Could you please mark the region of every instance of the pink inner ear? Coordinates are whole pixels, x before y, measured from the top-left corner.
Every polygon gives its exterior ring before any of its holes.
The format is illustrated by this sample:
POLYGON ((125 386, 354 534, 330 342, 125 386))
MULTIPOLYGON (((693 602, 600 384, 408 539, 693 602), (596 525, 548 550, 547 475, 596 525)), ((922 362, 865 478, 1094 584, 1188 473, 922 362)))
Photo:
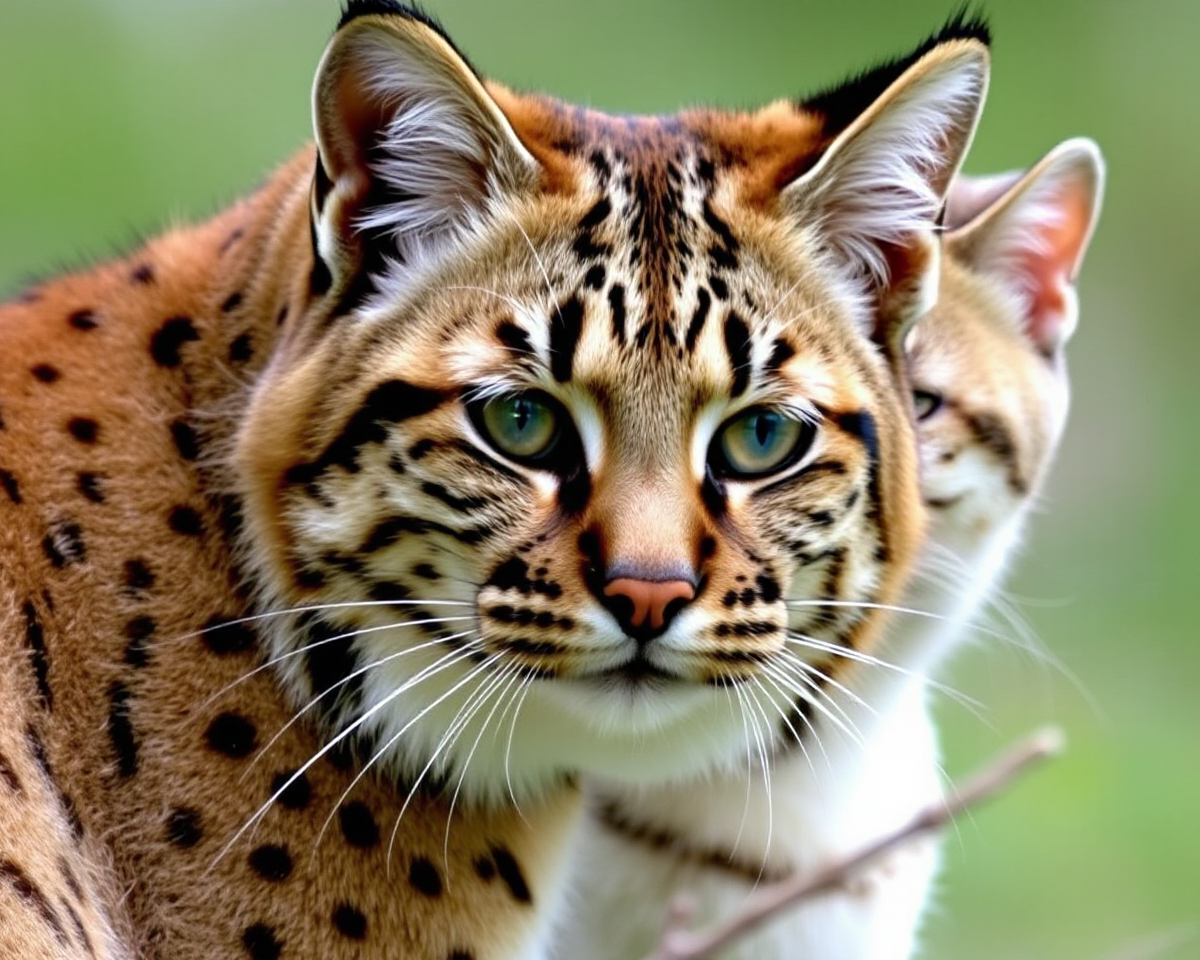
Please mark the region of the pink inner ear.
POLYGON ((1033 229, 1038 238, 1032 249, 1024 250, 1019 258, 1022 284, 1028 295, 1026 332, 1039 348, 1049 353, 1057 348, 1070 333, 1075 321, 1075 300, 1072 291, 1089 233, 1092 206, 1087 191, 1077 183, 1069 180, 1062 184, 1062 193, 1052 201, 1058 215, 1052 221, 1039 223, 1033 229))

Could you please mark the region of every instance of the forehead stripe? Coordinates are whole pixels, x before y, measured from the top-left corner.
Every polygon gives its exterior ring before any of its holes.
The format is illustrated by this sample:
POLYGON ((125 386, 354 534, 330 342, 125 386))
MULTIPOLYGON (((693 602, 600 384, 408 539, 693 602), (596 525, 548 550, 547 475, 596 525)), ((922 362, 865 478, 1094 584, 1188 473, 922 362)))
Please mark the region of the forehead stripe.
POLYGON ((751 369, 751 337, 747 325, 735 311, 730 311, 724 323, 724 341, 732 370, 731 396, 735 398, 744 393, 749 384, 751 369))
POLYGON ((580 300, 575 296, 571 296, 556 309, 550 323, 549 345, 551 373, 558 382, 566 382, 571 378, 575 353, 582 330, 583 306, 580 300))

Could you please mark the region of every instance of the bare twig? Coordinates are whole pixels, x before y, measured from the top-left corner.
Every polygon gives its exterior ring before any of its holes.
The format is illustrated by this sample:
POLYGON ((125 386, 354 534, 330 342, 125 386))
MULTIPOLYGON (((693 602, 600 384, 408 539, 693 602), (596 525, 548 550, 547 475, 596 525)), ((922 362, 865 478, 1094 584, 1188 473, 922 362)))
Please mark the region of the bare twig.
POLYGON ((850 878, 888 852, 946 824, 965 809, 975 806, 1001 792, 1032 765, 1061 751, 1064 737, 1057 728, 1044 728, 1009 750, 959 787, 950 789, 947 797, 926 807, 904 826, 870 844, 857 853, 807 875, 798 874, 759 890, 740 911, 704 930, 688 931, 687 925, 694 913, 693 905, 685 898, 671 906, 659 944, 647 960, 701 960, 774 917, 788 907, 843 887, 850 878))

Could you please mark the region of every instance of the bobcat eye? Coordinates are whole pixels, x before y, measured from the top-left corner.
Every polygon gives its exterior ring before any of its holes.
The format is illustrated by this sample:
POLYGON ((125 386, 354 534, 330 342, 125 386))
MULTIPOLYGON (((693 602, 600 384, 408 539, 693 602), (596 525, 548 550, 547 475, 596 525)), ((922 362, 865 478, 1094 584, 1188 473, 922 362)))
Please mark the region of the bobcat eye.
POLYGON ((810 424, 769 409, 754 408, 727 422, 717 434, 710 452, 710 462, 715 472, 721 476, 743 479, 759 477, 778 471, 789 465, 809 448, 816 429, 810 424))
POLYGON ((564 431, 565 414, 557 403, 545 395, 533 392, 492 399, 470 407, 469 411, 476 426, 488 441, 502 453, 518 461, 535 462, 547 458, 558 445, 564 431))
POLYGON ((940 409, 943 402, 943 397, 939 393, 918 389, 914 389, 912 394, 915 414, 918 421, 926 420, 940 409))

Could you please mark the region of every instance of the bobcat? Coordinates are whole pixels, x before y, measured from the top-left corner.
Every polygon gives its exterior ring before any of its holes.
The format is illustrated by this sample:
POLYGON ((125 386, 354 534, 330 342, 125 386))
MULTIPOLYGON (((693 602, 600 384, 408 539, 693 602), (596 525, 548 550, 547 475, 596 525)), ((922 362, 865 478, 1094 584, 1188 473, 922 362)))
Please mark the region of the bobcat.
POLYGON ((804 103, 778 102, 751 114, 696 110, 665 117, 615 117, 486 84, 428 16, 386 0, 354 0, 324 53, 314 85, 314 140, 255 193, 205 223, 163 234, 126 258, 35 287, 0 309, 0 949, 4 957, 397 957, 472 960, 543 957, 581 811, 581 773, 643 782, 741 766, 747 751, 785 741, 806 704, 806 684, 769 682, 780 665, 844 676, 850 649, 866 658, 919 553, 924 518, 900 341, 937 292, 936 219, 978 119, 988 77, 987 28, 959 17, 914 52, 804 103), (852 601, 832 616, 804 600, 852 601))

